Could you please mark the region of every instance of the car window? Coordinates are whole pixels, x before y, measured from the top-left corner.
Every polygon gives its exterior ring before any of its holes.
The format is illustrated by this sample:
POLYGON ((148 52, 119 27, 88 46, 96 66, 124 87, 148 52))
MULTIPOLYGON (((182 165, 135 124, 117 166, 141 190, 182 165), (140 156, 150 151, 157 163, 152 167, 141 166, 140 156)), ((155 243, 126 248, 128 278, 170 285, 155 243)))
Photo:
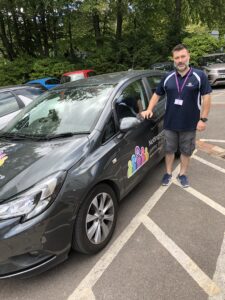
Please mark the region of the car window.
POLYGON ((60 82, 62 84, 66 83, 71 81, 71 78, 68 76, 62 76, 60 82))
POLYGON ((62 134, 70 132, 74 134, 87 133, 91 131, 98 120, 102 111, 105 106, 109 96, 113 89, 112 85, 101 85, 87 87, 80 86, 68 89, 53 90, 46 92, 24 110, 9 126, 8 132, 18 132, 24 134, 35 136, 40 136, 62 134))
MULTIPOLYGON (((148 82, 152 91, 152 95, 156 90, 156 89, 162 78, 162 75, 155 75, 147 77, 148 82)), ((160 101, 165 97, 160 97, 159 101, 160 101)))
POLYGON ((116 129, 115 122, 113 116, 111 116, 104 129, 103 137, 102 139, 102 143, 104 143, 108 140, 114 135, 116 134, 116 129))
POLYGON ((60 84, 60 80, 56 79, 52 78, 54 79, 50 79, 46 80, 46 82, 44 83, 48 84, 52 84, 52 85, 56 84, 60 84))
POLYGON ((118 98, 116 102, 116 109, 117 115, 119 120, 126 117, 136 117, 136 115, 147 108, 147 99, 144 88, 142 84, 141 80, 134 82, 127 86, 122 92, 118 98))
POLYGON ((6 115, 14 112, 20 109, 16 99, 13 95, 12 93, 8 92, 3 92, 1 93, 0 94, 0 117, 2 117, 6 115))
POLYGON ((42 89, 36 88, 31 88, 27 87, 29 88, 24 88, 15 90, 13 91, 16 95, 20 96, 21 95, 27 97, 31 99, 35 99, 36 98, 44 92, 42 89))
POLYGON ((148 82, 153 93, 154 93, 156 89, 162 78, 163 77, 159 75, 155 75, 153 76, 147 77, 148 82))

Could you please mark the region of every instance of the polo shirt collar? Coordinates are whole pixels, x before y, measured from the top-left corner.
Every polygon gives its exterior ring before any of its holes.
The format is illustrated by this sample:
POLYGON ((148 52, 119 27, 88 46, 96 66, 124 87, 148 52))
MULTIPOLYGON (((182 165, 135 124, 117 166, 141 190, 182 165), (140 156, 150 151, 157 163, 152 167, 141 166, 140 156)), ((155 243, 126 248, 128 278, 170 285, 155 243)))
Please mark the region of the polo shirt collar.
POLYGON ((183 77, 182 75, 181 77, 181 75, 176 69, 176 72, 177 76, 181 78, 185 78, 189 72, 190 71, 190 76, 193 72, 193 68, 191 66, 189 70, 183 77), (190 70, 191 69, 191 72, 190 70))

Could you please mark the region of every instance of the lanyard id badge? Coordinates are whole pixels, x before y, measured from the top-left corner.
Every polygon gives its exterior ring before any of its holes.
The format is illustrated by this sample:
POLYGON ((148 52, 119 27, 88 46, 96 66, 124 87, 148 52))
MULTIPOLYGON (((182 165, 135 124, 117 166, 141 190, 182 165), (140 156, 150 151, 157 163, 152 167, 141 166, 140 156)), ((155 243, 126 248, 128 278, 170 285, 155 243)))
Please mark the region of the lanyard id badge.
POLYGON ((178 80, 177 75, 175 72, 176 84, 178 92, 178 99, 175 99, 174 104, 177 105, 181 106, 183 105, 183 101, 181 96, 182 94, 182 92, 186 83, 188 79, 192 69, 190 67, 190 69, 181 87, 180 86, 178 80))
POLYGON ((179 105, 182 106, 183 104, 183 100, 181 99, 175 99, 174 103, 175 105, 179 105))

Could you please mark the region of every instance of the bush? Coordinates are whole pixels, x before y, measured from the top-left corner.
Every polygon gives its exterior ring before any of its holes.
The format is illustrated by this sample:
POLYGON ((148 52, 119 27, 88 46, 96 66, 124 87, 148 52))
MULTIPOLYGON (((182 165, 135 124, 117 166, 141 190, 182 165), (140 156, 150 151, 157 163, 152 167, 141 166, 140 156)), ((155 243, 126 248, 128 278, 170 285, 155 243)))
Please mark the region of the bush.
POLYGON ((220 51, 220 49, 224 44, 224 39, 220 39, 220 40, 206 33, 194 34, 193 36, 184 38, 183 42, 188 48, 190 52, 191 56, 191 63, 194 65, 198 65, 198 59, 205 54, 213 53, 216 52, 220 51))
POLYGON ((46 58, 42 59, 36 59, 29 57, 25 57, 23 58, 19 58, 13 61, 4 60, 4 59, 0 60, 0 86, 21 84, 33 79, 36 79, 46 77, 59 77, 65 72, 74 70, 79 69, 76 67, 81 67, 64 60, 59 58, 59 59, 46 58))

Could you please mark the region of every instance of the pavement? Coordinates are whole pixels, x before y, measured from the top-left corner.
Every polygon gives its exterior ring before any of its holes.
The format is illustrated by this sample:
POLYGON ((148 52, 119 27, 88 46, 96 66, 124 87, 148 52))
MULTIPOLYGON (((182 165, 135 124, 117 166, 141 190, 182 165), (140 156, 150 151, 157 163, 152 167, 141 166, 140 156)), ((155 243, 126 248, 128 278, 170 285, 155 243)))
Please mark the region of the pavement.
POLYGON ((160 186, 160 181, 164 171, 164 164, 160 162, 146 177, 124 200, 120 205, 117 227, 112 240, 102 252, 93 256, 89 256, 73 253, 67 261, 44 274, 25 280, 12 279, 0 281, 0 300, 7 300, 31 300, 47 299, 62 300, 192 300, 225 300, 225 120, 224 116, 225 108, 225 89, 214 89, 212 107, 206 131, 198 134, 197 139, 197 148, 191 159, 189 171, 190 187, 186 189, 181 188, 176 180, 179 169, 179 160, 176 161, 172 183, 167 187, 160 186))

